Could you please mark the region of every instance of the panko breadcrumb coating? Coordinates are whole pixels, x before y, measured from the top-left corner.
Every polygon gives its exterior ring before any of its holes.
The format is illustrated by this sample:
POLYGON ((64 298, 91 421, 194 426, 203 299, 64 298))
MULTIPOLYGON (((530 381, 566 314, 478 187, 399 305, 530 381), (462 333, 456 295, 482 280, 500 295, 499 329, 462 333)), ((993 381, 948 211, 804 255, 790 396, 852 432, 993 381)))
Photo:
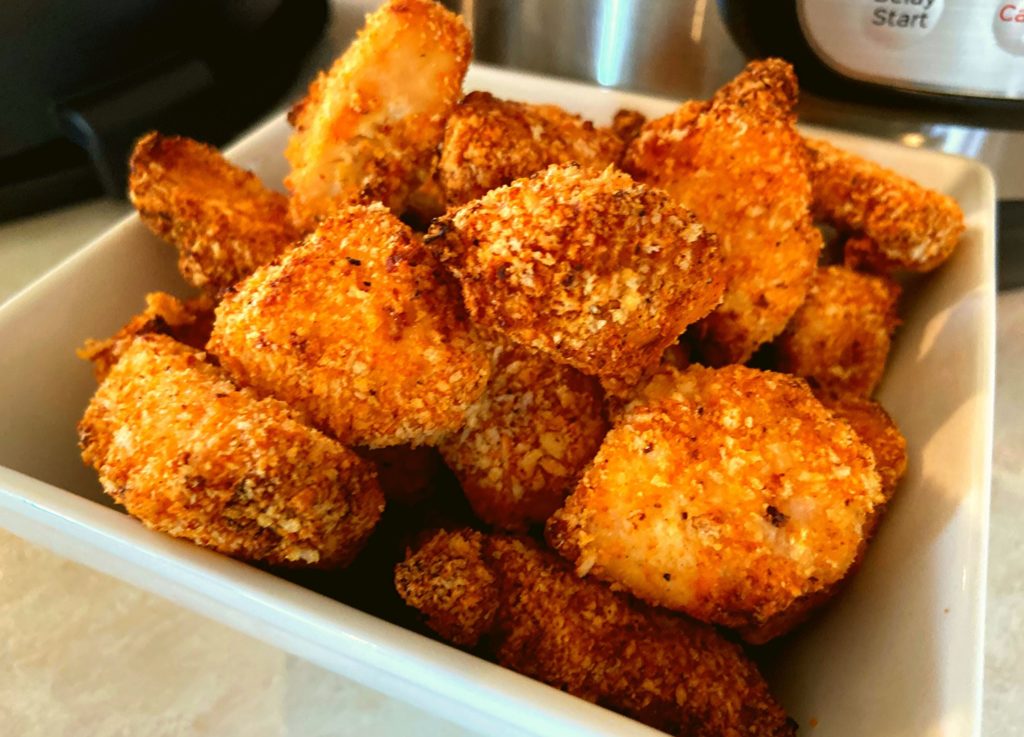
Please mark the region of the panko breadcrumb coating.
POLYGON ((816 395, 825 407, 849 424, 860 438, 873 452, 876 468, 880 476, 882 491, 886 501, 890 500, 907 468, 907 447, 906 440, 891 417, 879 402, 850 393, 838 394, 819 390, 816 395))
POLYGON ((696 365, 683 372, 664 366, 618 416, 595 459, 564 506, 548 520, 547 540, 575 565, 580 576, 590 574, 621 586, 643 599, 724 626, 756 628, 783 614, 799 599, 824 589, 842 578, 853 563, 866 533, 866 524, 883 498, 871 451, 848 426, 820 404, 803 379, 734 365, 715 370, 696 365))
POLYGON ((772 697, 759 671, 738 646, 725 640, 711 627, 646 606, 595 581, 577 579, 565 562, 525 539, 466 531, 439 532, 396 568, 395 577, 398 594, 427 617, 427 624, 442 637, 467 648, 479 644, 481 652, 499 664, 574 695, 632 717, 655 728, 684 737, 780 737, 796 735, 796 726, 772 697))
POLYGON ((186 345, 199 349, 204 347, 212 330, 214 301, 207 295, 183 301, 167 293, 155 292, 145 295, 146 307, 144 311, 134 316, 113 336, 105 340, 90 339, 76 352, 79 357, 92 363, 97 381, 102 381, 138 335, 159 334, 167 335, 186 345))
POLYGON ((718 302, 725 282, 715 242, 690 212, 672 202, 664 192, 636 183, 627 175, 610 168, 601 173, 571 164, 554 167, 491 192, 436 221, 427 238, 448 268, 461 280, 463 299, 472 319, 483 327, 600 378, 606 389, 616 392, 633 385, 690 324, 708 313, 718 302))
POLYGON ((103 489, 146 526, 244 560, 281 565, 341 566, 350 562, 368 537, 383 510, 384 500, 371 467, 337 442, 302 424, 283 403, 237 389, 222 371, 204 361, 204 354, 160 334, 136 337, 95 393, 78 428, 84 461, 98 470, 103 489))
POLYGON ((622 166, 640 181, 665 189, 679 203, 694 212, 709 232, 716 233, 730 276, 721 305, 700 324, 700 348, 705 360, 715 365, 746 362, 760 345, 776 337, 803 300, 824 241, 810 218, 811 193, 804 142, 795 128, 796 79, 790 65, 776 58, 751 62, 741 74, 717 92, 709 103, 689 102, 670 115, 646 123, 627 151, 622 166))
POLYGON ((402 444, 426 444, 463 425, 466 410, 485 389, 491 367, 486 349, 475 341, 461 311, 456 291, 420 240, 382 205, 352 206, 323 221, 314 233, 278 261, 260 269, 224 298, 218 307, 209 349, 239 382, 280 399, 299 410, 317 426, 327 428, 342 444, 374 448, 402 444))
POLYGON ((367 18, 363 30, 327 73, 321 73, 311 85, 306 97, 292 109, 288 119, 296 129, 285 152, 292 170, 284 182, 291 193, 291 214, 295 223, 312 230, 316 221, 348 204, 380 201, 399 214, 404 209, 408 196, 426 180, 435 151, 442 138, 446 118, 461 96, 461 87, 471 56, 471 35, 460 18, 432 0, 390 0, 367 18))
POLYGON ((440 181, 449 207, 462 205, 482 196, 491 190, 556 164, 575 162, 586 167, 602 169, 619 161, 623 148, 623 141, 612 130, 596 127, 590 122, 555 105, 538 105, 499 99, 486 92, 471 92, 456 106, 446 124, 439 166, 440 181))
POLYGON ((612 130, 622 141, 627 146, 638 136, 647 120, 646 116, 638 111, 627 109, 620 109, 614 115, 611 127, 612 130))
POLYGON ((448 465, 454 471, 473 510, 484 522, 506 530, 524 530, 532 524, 544 522, 562 503, 585 464, 595 455, 607 429, 602 403, 603 394, 597 380, 563 364, 556 364, 547 356, 497 338, 491 343, 494 368, 487 389, 467 413, 465 426, 445 439, 438 447, 448 465))
POLYGON ((841 266, 819 267, 813 279, 805 301, 776 341, 776 359, 779 370, 806 378, 811 385, 833 392, 846 392, 868 397, 873 393, 884 372, 893 332, 898 324, 897 309, 900 286, 887 277, 858 273, 841 266))
POLYGON ((883 271, 902 269, 917 272, 931 271, 943 263, 952 253, 965 229, 962 210, 951 197, 926 188, 892 171, 822 140, 808 139, 806 143, 810 156, 815 215, 843 230, 867 237, 856 242, 861 250, 861 260, 883 271))
POLYGON ((176 247, 179 253, 178 268, 187 282, 212 294, 228 288, 262 264, 267 263, 298 240, 300 235, 288 220, 288 200, 283 194, 267 189, 255 175, 230 163, 213 147, 186 138, 150 132, 138 140, 130 159, 129 195, 142 220, 150 230, 176 247))

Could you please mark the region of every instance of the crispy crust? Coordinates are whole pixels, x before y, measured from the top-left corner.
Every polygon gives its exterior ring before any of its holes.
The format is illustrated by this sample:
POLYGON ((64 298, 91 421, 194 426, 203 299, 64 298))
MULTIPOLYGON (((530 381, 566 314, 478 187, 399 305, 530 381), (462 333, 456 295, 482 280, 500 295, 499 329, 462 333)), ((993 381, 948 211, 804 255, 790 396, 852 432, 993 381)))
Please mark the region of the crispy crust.
POLYGON ((212 329, 214 301, 208 295, 183 301, 162 291, 146 294, 146 307, 143 312, 134 316, 114 335, 104 340, 87 339, 83 347, 76 351, 78 357, 91 362, 97 381, 101 382, 137 336, 149 334, 167 335, 179 342, 197 349, 204 347, 212 329))
POLYGON ((823 243, 810 218, 811 192, 804 144, 795 127, 796 79, 789 64, 775 58, 753 62, 708 103, 687 102, 672 114, 646 123, 627 151, 622 166, 639 180, 664 189, 682 205, 694 211, 709 232, 716 233, 730 276, 721 305, 700 324, 700 349, 705 359, 714 365, 746 362, 758 347, 776 336, 802 302, 823 243))
POLYGON ((597 380, 539 354, 498 338, 491 344, 494 369, 486 391, 467 413, 465 426, 440 444, 441 453, 458 478, 475 513, 486 523, 508 530, 524 530, 533 523, 543 522, 561 505, 580 472, 598 450, 607 428, 602 406, 603 394, 597 380))
POLYGON ((579 575, 591 574, 616 583, 644 599, 707 621, 733 627, 758 627, 799 600, 840 580, 854 561, 865 534, 865 525, 883 499, 871 450, 817 401, 803 379, 736 366, 712 369, 694 365, 683 373, 664 366, 617 418, 599 453, 562 509, 550 518, 546 532, 552 545, 575 564, 579 575))
POLYGON ((816 395, 825 407, 849 424, 863 442, 871 448, 875 458, 876 468, 880 476, 883 494, 886 502, 890 500, 906 471, 908 461, 906 440, 891 417, 879 402, 847 392, 838 394, 817 390, 816 395))
POLYGON ((462 531, 439 533, 396 568, 396 587, 405 600, 428 616, 428 625, 447 639, 467 647, 480 642, 482 651, 500 664, 575 695, 620 712, 656 728, 678 735, 772 737, 794 736, 796 726, 773 699, 761 675, 738 646, 723 639, 713 628, 647 607, 596 582, 577 579, 562 560, 525 539, 462 531))
POLYGON ((606 389, 617 391, 633 385, 688 325, 709 312, 718 301, 724 284, 716 244, 690 212, 674 204, 663 192, 636 183, 629 176, 610 168, 601 173, 572 165, 555 166, 492 192, 436 221, 427 239, 461 282, 464 303, 475 322, 514 341, 543 352, 582 371, 600 377, 606 389))
POLYGON ((288 201, 284 195, 267 189, 255 175, 230 163, 214 148, 187 138, 150 132, 137 141, 130 160, 129 195, 143 222, 156 234, 176 247, 179 252, 179 269, 187 282, 213 294, 229 287, 261 265, 271 260, 295 242, 300 234, 291 226, 287 215, 288 201))
POLYGON ((470 33, 460 18, 431 0, 391 0, 367 16, 365 26, 342 56, 311 84, 306 98, 292 109, 289 119, 296 129, 285 152, 292 169, 284 183, 292 193, 291 214, 295 222, 310 230, 318 220, 348 204, 380 202, 401 213, 410 194, 427 179, 433 155, 442 138, 445 121, 461 94, 461 85, 471 57, 470 33))
POLYGON ((589 121, 553 105, 539 105, 503 100, 485 92, 472 92, 461 101, 447 121, 439 166, 440 181, 449 207, 462 205, 482 196, 491 190, 556 164, 575 162, 583 166, 601 169, 617 162, 623 150, 623 141, 612 130, 596 127, 589 121))
POLYGON ((383 509, 384 501, 371 467, 335 441, 301 424, 285 405, 275 400, 259 400, 249 391, 236 389, 221 371, 203 360, 203 354, 162 335, 144 335, 135 339, 94 395, 78 428, 84 461, 98 470, 104 490, 147 526, 245 560, 282 565, 340 566, 349 563, 369 536, 383 509))
MULTIPOLYGON (((646 116, 638 111, 627 109, 620 109, 614 115, 611 127, 612 131, 621 139, 623 143, 627 146, 638 136, 647 120, 646 116)), ((625 153, 625 147, 622 152, 625 153)))
POLYGON ((840 266, 828 266, 817 270, 804 303, 791 319, 786 329, 776 342, 776 358, 780 370, 806 378, 811 385, 828 391, 871 396, 882 377, 891 344, 891 335, 898 324, 897 309, 900 286, 886 277, 857 273, 840 266))
POLYGON ((239 382, 285 401, 347 445, 376 448, 391 445, 428 443, 462 426, 466 410, 483 392, 491 369, 486 350, 474 340, 460 311, 457 295, 419 239, 380 204, 350 207, 323 221, 316 231, 279 261, 258 270, 219 304, 209 349, 239 382))
POLYGON ((810 156, 815 215, 842 229, 867 238, 858 242, 865 255, 864 260, 886 271, 901 269, 918 272, 931 271, 943 263, 952 253, 965 229, 962 210, 951 197, 926 188, 892 171, 821 140, 808 139, 806 143, 810 156))

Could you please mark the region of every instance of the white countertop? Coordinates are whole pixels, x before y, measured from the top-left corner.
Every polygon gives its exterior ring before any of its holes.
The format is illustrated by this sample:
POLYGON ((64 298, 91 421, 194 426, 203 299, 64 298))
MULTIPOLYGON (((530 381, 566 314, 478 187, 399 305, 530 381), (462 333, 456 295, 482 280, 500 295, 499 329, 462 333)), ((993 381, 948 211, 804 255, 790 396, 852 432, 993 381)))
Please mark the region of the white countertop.
MULTIPOLYGON (((468 735, 465 731, 193 613, 160 598, 69 561, 0 531, 0 724, 2 733, 24 737, 170 735, 267 737, 349 735, 468 735)), ((1024 289, 999 295, 997 388, 985 684, 985 737, 1019 736, 1024 719, 1024 573, 1024 551, 1018 534, 1024 519, 1024 421, 1024 289)), ((95 236, 129 210, 125 204, 99 201, 0 226, 0 303, 95 236)))

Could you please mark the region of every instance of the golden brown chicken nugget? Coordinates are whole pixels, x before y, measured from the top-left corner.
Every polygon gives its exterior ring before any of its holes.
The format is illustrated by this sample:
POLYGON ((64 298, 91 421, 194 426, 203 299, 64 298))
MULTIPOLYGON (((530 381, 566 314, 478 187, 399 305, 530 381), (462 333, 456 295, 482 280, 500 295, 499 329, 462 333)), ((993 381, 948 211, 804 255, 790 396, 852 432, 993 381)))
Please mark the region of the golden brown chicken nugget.
POLYGON ((485 523, 507 530, 525 530, 530 524, 542 522, 561 504, 584 466, 596 452, 607 429, 602 403, 603 395, 598 380, 531 350, 496 337, 491 343, 493 370, 487 389, 467 413, 465 426, 446 438, 438 447, 447 463, 455 473, 472 508, 485 523))
POLYGON ((365 542, 383 510, 384 501, 371 466, 327 436, 302 424, 283 403, 236 388, 222 371, 204 361, 204 354, 161 335, 143 335, 134 340, 97 390, 78 428, 84 461, 98 470, 104 490, 146 526, 244 560, 280 565, 340 566, 349 563, 365 542))
POLYGON ((623 150, 623 142, 612 130, 596 127, 590 122, 555 105, 539 105, 499 99, 486 92, 471 92, 456 106, 446 124, 439 166, 440 181, 449 207, 462 205, 482 196, 491 190, 556 164, 575 162, 586 167, 602 169, 617 162, 623 150))
POLYGON ((874 454, 876 467, 880 477, 885 501, 890 500, 906 470, 908 461, 906 440, 893 420, 879 402, 855 394, 845 393, 838 394, 826 391, 817 391, 816 395, 825 407, 847 422, 874 454))
POLYGON ((692 213, 673 203, 664 192, 636 183, 627 175, 610 168, 601 173, 571 164, 554 167, 491 192, 436 221, 426 239, 461 282, 463 300, 473 320, 521 345, 539 350, 588 374, 600 377, 606 389, 614 391, 633 385, 690 324, 710 311, 720 300, 724 279, 715 243, 692 213))
POLYGON ((664 366, 621 413, 566 505, 549 519, 546 535, 553 546, 574 564, 579 575, 592 575, 618 584, 643 599, 715 624, 758 628, 799 601, 841 579, 853 563, 865 536, 865 525, 884 498, 871 451, 848 426, 820 404, 803 379, 734 365, 715 370, 695 365, 683 372, 664 366))
POLYGON ((270 261, 297 241, 299 235, 288 219, 288 200, 283 194, 267 189, 255 175, 230 163, 214 148, 187 138, 150 132, 137 141, 130 162, 129 195, 143 222, 155 233, 175 246, 179 253, 178 267, 187 282, 213 294, 231 286, 259 266, 270 261))
POLYGON ((675 735, 771 737, 795 736, 796 726, 771 695, 759 671, 738 646, 725 640, 710 626, 648 607, 595 581, 577 579, 563 560, 529 541, 513 537, 458 531, 439 532, 396 568, 395 579, 400 596, 426 616, 428 626, 443 637, 466 648, 479 644, 480 653, 507 667, 579 697, 630 716, 653 727, 675 735))
POLYGON ((105 340, 90 339, 76 352, 79 357, 92 363, 97 381, 102 381, 137 336, 148 334, 168 335, 181 343, 199 349, 204 347, 212 330, 214 301, 207 295, 183 301, 167 293, 155 292, 145 295, 146 307, 144 311, 134 316, 113 336, 105 340))
POLYGON ((375 448, 391 445, 428 443, 463 425, 466 410, 483 392, 491 369, 486 349, 475 341, 461 311, 456 290, 417 236, 381 204, 352 206, 327 219, 303 243, 243 282, 219 304, 209 349, 239 382, 285 401, 347 445, 375 448))
POLYGON ((890 348, 892 334, 898 324, 897 309, 900 286, 887 277, 858 273, 841 266, 828 266, 817 269, 804 303, 791 319, 786 329, 776 341, 776 359, 779 370, 806 378, 811 385, 828 391, 871 396, 882 377, 890 348))
POLYGON ((839 228, 866 237, 857 240, 861 260, 884 272, 902 269, 917 272, 931 271, 943 263, 952 253, 965 229, 963 214, 955 200, 948 196, 926 188, 892 171, 822 140, 808 139, 806 143, 810 156, 815 214, 839 228))
POLYGON ((824 241, 810 217, 811 194, 806 150, 795 125, 794 107, 797 99, 797 82, 790 65, 776 58, 751 62, 741 74, 717 92, 709 103, 689 102, 670 115, 646 123, 625 154, 623 166, 640 181, 665 189, 677 202, 694 212, 710 233, 716 233, 730 276, 721 305, 700 323, 700 349, 705 359, 715 365, 746 362, 758 347, 780 333, 803 300, 824 241))
POLYGON ((647 120, 646 116, 638 111, 629 109, 620 109, 614 115, 611 127, 612 131, 622 140, 625 145, 630 144, 640 133, 647 120))
POLYGON ((365 26, 342 56, 311 84, 306 98, 295 106, 288 117, 295 130, 285 153, 292 170, 284 182, 291 193, 292 220, 310 230, 318 220, 348 204, 380 201, 397 213, 404 209, 408 196, 426 180, 435 151, 441 141, 446 118, 461 96, 461 87, 471 56, 471 35, 460 18, 432 0, 390 0, 366 18, 365 26))

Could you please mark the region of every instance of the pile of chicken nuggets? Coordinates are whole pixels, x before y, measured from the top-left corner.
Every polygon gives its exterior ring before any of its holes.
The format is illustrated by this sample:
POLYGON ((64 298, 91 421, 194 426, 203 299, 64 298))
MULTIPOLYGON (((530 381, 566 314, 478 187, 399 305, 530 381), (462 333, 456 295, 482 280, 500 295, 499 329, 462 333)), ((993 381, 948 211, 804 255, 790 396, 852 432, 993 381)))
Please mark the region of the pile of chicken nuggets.
POLYGON ((826 142, 804 138, 796 127, 797 80, 780 59, 755 60, 708 101, 689 101, 659 120, 622 110, 606 128, 561 109, 461 89, 473 46, 463 21, 431 0, 388 0, 292 112, 285 196, 199 142, 152 132, 138 141, 131 161, 130 194, 144 224, 178 250, 181 275, 199 294, 189 301, 158 293, 116 335, 81 348, 101 382, 78 427, 82 452, 108 493, 147 526, 250 562, 337 569, 354 561, 387 514, 406 513, 400 544, 381 576, 436 635, 506 666, 676 735, 792 735, 796 731, 744 650, 790 631, 838 591, 856 568, 906 467, 906 441, 874 399, 899 319, 899 272, 930 272, 950 257, 965 227, 956 202, 826 142), (444 516, 436 499, 445 478, 454 479, 472 517, 444 516), (840 238, 841 263, 828 263, 821 224, 840 238))

